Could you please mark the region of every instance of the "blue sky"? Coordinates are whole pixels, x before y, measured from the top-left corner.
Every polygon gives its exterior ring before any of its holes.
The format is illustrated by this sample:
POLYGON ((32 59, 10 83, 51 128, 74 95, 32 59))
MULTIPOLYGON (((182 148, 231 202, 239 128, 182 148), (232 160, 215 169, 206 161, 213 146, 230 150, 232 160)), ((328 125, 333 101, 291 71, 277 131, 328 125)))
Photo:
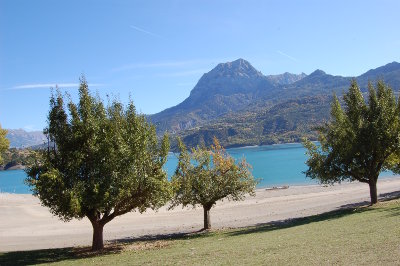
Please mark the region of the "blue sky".
POLYGON ((42 1, 0 0, 0 123, 3 128, 23 128, 29 130, 41 130, 45 127, 51 86, 57 84, 76 99, 76 87, 80 75, 84 72, 92 90, 103 96, 114 95, 124 102, 131 96, 140 112, 148 114, 155 113, 179 103, 186 98, 201 76, 219 63, 244 58, 264 74, 275 74, 286 72, 309 74, 316 69, 321 69, 331 74, 353 76, 393 61, 400 61, 400 15, 400 1, 243 1, 91 1, 42 1))

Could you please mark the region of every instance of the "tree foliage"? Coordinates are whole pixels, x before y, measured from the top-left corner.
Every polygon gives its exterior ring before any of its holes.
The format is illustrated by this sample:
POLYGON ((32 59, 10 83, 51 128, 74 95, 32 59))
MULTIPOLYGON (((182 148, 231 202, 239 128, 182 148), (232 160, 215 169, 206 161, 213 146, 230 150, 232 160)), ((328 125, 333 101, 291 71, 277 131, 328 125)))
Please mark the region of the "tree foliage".
POLYGON ((309 157, 307 161, 308 169, 305 173, 310 178, 317 179, 322 183, 332 184, 346 180, 354 181, 355 180, 369 184, 370 188, 371 204, 377 203, 377 193, 376 184, 380 173, 385 170, 396 170, 399 163, 400 145, 400 103, 396 100, 391 88, 382 81, 378 81, 375 86, 370 82, 368 99, 366 102, 355 80, 353 80, 348 92, 342 97, 346 107, 342 108, 339 100, 335 95, 331 108, 331 118, 330 122, 319 128, 319 146, 309 141, 304 142, 309 157))
POLYGON ((255 187, 258 181, 254 179, 250 171, 250 165, 243 159, 237 163, 232 157, 227 154, 216 138, 214 138, 214 143, 209 150, 203 146, 192 149, 190 154, 181 140, 179 140, 179 144, 180 152, 178 166, 172 178, 172 183, 175 189, 175 196, 172 201, 172 208, 182 203, 183 207, 190 205, 194 207, 200 204, 204 210, 204 229, 210 229, 211 227, 209 212, 211 208, 215 205, 217 201, 225 198, 235 201, 243 200, 246 194, 255 195, 255 187))
POLYGON ((29 176, 28 183, 32 186, 33 194, 39 198, 44 206, 49 207, 52 213, 65 221, 75 218, 87 217, 93 225, 93 250, 103 249, 103 226, 117 216, 122 215, 133 210, 143 212, 148 208, 156 209, 165 204, 170 197, 171 189, 163 166, 166 161, 169 148, 168 136, 164 136, 161 144, 158 143, 154 127, 148 123, 143 115, 137 115, 136 110, 132 101, 125 107, 119 102, 113 99, 106 108, 99 97, 91 97, 86 80, 82 77, 79 92, 79 104, 69 101, 67 109, 64 103, 64 97, 58 91, 51 96, 47 127, 44 131, 48 138, 48 149, 39 151, 35 163, 28 168, 27 172, 29 176))
POLYGON ((7 130, 1 128, 1 124, 0 127, 0 166, 3 162, 3 159, 1 155, 1 154, 9 148, 9 141, 6 137, 7 133, 7 130))

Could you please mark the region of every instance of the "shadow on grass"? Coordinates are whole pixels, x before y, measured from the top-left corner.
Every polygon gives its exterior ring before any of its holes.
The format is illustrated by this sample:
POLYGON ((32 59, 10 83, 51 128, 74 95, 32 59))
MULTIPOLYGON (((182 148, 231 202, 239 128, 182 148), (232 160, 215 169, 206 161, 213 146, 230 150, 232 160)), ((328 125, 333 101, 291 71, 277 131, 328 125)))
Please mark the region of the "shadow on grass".
MULTIPOLYGON (((233 236, 265 232, 299 226, 311 223, 332 220, 336 219, 341 218, 350 214, 366 212, 373 210, 377 210, 373 208, 369 208, 371 202, 367 201, 358 202, 358 203, 342 205, 336 210, 316 215, 311 216, 285 220, 279 221, 275 221, 267 223, 257 224, 253 227, 242 228, 226 233, 230 236, 233 236)), ((379 197, 379 202, 382 203, 392 200, 400 198, 400 191, 393 191, 395 192, 380 194, 379 197)), ((398 207, 384 208, 379 209, 377 211, 387 212, 391 216, 400 216, 400 204, 398 207)))
POLYGON ((236 236, 250 234, 266 232, 282 229, 290 228, 294 227, 308 224, 316 222, 327 221, 337 219, 351 214, 363 212, 371 210, 368 208, 363 208, 359 209, 351 208, 345 208, 347 209, 342 209, 328 212, 321 214, 305 217, 283 220, 257 224, 253 227, 242 228, 226 233, 229 236, 236 236))
MULTIPOLYGON (((156 242, 172 240, 189 240, 200 238, 213 236, 222 232, 220 231, 197 231, 190 233, 180 233, 153 235, 147 235, 139 237, 131 237, 109 241, 107 246, 102 252, 91 252, 89 248, 70 248, 50 249, 27 251, 23 251, 0 253, 0 265, 28 265, 57 262, 70 260, 74 260, 118 253, 125 250, 126 245, 133 244, 138 246, 137 250, 163 247, 168 245, 158 246, 156 242)), ((386 212, 391 216, 400 216, 400 201, 398 206, 393 206, 389 208, 369 208, 369 202, 364 201, 354 204, 343 205, 337 210, 307 217, 291 219, 260 224, 250 227, 237 228, 237 229, 224 231, 221 233, 230 236, 235 236, 265 232, 299 226, 311 223, 338 219, 354 213, 364 213, 372 210, 386 212)), ((380 202, 382 202, 400 198, 400 191, 389 193, 379 194, 380 202)))
POLYGON ((156 249, 168 246, 168 244, 162 244, 163 241, 182 239, 186 240, 212 236, 215 232, 201 231, 194 231, 196 232, 152 235, 147 235, 139 237, 130 237, 108 241, 103 250, 99 252, 95 252, 91 251, 90 247, 76 247, 52 249, 47 249, 27 251, 20 251, 0 253, 0 266, 9 265, 33 265, 47 263, 51 263, 70 260, 76 260, 112 254, 116 254, 126 250, 137 250, 156 249), (135 245, 129 248, 129 245, 135 245))
POLYGON ((74 256, 71 248, 65 248, 63 249, 41 250, 11 252, 0 254, 0 265, 31 265, 35 264, 55 262, 70 259, 74 256))
MULTIPOLYGON (((378 200, 380 203, 383 202, 389 201, 391 200, 400 198, 400 191, 392 191, 394 192, 387 193, 383 193, 378 195, 378 200)), ((364 201, 360 202, 354 203, 340 206, 339 209, 340 210, 351 208, 355 208, 364 207, 370 205, 370 201, 364 201)))
POLYGON ((213 234, 215 232, 211 231, 198 230, 198 231, 189 232, 183 233, 159 234, 149 235, 145 235, 137 237, 129 237, 118 239, 107 241, 108 243, 113 244, 129 244, 137 242, 144 242, 164 240, 188 239, 194 239, 209 236, 213 234))
POLYGON ((18 251, 14 252, 0 253, 0 266, 9 265, 33 265, 45 263, 50 263, 63 261, 68 260, 87 258, 94 257, 100 255, 104 255, 108 254, 117 253, 121 251, 121 246, 112 246, 110 247, 106 247, 103 251, 99 252, 92 252, 89 247, 81 248, 69 248, 49 249, 26 251, 18 251))

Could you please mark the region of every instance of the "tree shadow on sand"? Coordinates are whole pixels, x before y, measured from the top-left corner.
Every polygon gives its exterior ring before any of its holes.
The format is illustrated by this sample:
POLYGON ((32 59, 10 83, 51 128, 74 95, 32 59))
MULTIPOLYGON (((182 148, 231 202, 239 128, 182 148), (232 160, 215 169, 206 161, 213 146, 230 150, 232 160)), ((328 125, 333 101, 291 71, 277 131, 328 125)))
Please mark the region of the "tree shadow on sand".
MULTIPOLYGON (((213 231, 197 231, 185 233, 146 235, 138 237, 129 237, 108 241, 104 250, 100 252, 91 252, 90 247, 78 248, 69 248, 49 249, 0 253, 0 265, 29 265, 56 262, 86 258, 119 253, 125 250, 136 250, 157 249, 165 247, 169 245, 169 240, 190 240, 205 237, 209 237, 219 233, 225 234, 227 236, 235 236, 265 232, 299 226, 311 223, 332 220, 344 217, 351 214, 358 213, 367 212, 372 210, 385 212, 391 216, 400 216, 400 201, 398 207, 388 208, 369 208, 369 201, 358 202, 358 203, 343 205, 336 210, 316 215, 305 217, 258 224, 250 227, 237 228, 233 230, 213 231)), ((390 193, 380 194, 379 197, 382 204, 386 201, 400 198, 400 191, 396 191, 390 193)))

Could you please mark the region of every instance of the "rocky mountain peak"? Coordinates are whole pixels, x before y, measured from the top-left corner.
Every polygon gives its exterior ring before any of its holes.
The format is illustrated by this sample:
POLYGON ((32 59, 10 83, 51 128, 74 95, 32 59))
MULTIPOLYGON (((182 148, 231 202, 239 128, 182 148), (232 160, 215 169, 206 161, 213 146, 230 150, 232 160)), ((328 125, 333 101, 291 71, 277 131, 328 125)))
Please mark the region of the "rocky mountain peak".
POLYGON ((318 76, 325 75, 327 74, 323 71, 319 69, 316 70, 309 75, 309 77, 313 77, 318 76))
MULTIPOLYGON (((291 110, 283 111, 283 116, 292 111, 296 121, 299 117, 298 112, 304 111, 312 115, 313 123, 325 115, 329 113, 329 103, 324 106, 326 112, 321 115, 319 99, 323 98, 329 102, 329 97, 334 93, 340 94, 347 89, 351 81, 350 77, 334 76, 326 73, 319 69, 307 76, 303 73, 299 74, 293 74, 286 72, 282 74, 264 76, 245 60, 239 59, 234 61, 219 64, 209 72, 203 75, 191 92, 189 97, 179 104, 151 116, 151 121, 157 125, 157 130, 160 134, 166 131, 176 133, 188 129, 193 130, 208 125, 212 125, 216 121, 223 121, 223 125, 229 124, 230 119, 241 113, 246 115, 255 110, 262 110, 260 114, 273 106, 277 106, 277 111, 287 107, 291 110), (301 100, 293 105, 289 101, 294 99, 301 100), (316 113, 310 111, 309 106, 315 109, 316 113), (314 102, 308 97, 316 97, 314 102), (303 108, 306 103, 308 108, 303 108)), ((400 85, 400 64, 393 62, 385 66, 374 69, 361 76, 355 77, 361 88, 366 88, 369 81, 374 81, 381 77, 398 92, 400 85)), ((275 127, 276 123, 284 125, 290 125, 289 120, 280 121, 264 123, 265 127, 275 127)), ((208 136, 213 136, 216 132, 214 127, 208 136)), ((249 138, 247 128, 242 135, 249 138)), ((261 125, 258 122, 254 124, 261 125)), ((248 142, 239 142, 243 144, 248 142)), ((244 120, 240 120, 242 124, 244 120)))
POLYGON ((231 62, 222 63, 218 64, 215 68, 208 73, 206 74, 212 77, 216 76, 235 77, 247 77, 251 78, 258 77, 263 77, 262 73, 254 68, 249 62, 241 58, 231 62))

